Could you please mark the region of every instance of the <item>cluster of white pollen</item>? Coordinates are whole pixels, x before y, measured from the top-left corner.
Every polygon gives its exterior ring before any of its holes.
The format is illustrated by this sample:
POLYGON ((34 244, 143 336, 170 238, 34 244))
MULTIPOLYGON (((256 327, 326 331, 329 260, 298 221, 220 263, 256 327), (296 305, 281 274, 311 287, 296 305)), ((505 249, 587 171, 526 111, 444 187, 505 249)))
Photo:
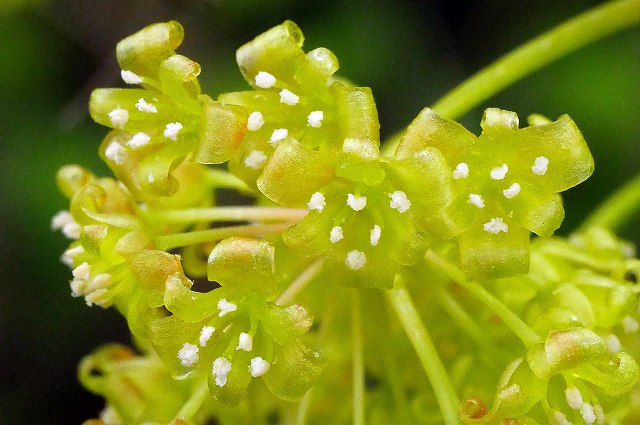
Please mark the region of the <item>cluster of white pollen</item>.
POLYGON ((178 352, 177 356, 183 366, 187 367, 191 367, 197 363, 199 359, 199 348, 195 345, 188 343, 184 343, 182 347, 178 352))
POLYGON ((377 246, 379 242, 381 235, 381 230, 380 226, 376 224, 370 231, 370 244, 373 246, 377 246))
POLYGON ((51 224, 51 228, 53 231, 57 230, 61 230, 65 237, 75 240, 79 238, 81 232, 82 226, 75 221, 72 216, 70 212, 66 210, 62 210, 52 217, 51 224))
POLYGON ((584 401, 580 392, 577 387, 573 386, 566 388, 565 397, 569 406, 575 410, 579 410, 583 420, 589 425, 596 423, 599 425, 603 425, 605 421, 604 411, 600 405, 593 405, 584 401))
POLYGON ((183 125, 179 122, 175 122, 173 123, 169 123, 165 125, 165 129, 163 133, 164 136, 169 139, 175 141, 177 141, 177 137, 179 132, 183 129, 183 125))
POLYGON ((83 262, 72 270, 73 279, 70 284, 73 297, 84 296, 87 306, 95 304, 102 306, 106 306, 108 301, 106 297, 107 291, 113 282, 109 273, 101 273, 91 276, 91 267, 87 262, 83 262))
POLYGON ((140 98, 135 105, 137 109, 141 112, 150 113, 157 113, 158 111, 156 107, 150 103, 147 102, 144 98, 140 98))
POLYGON ((514 198, 515 196, 519 194, 521 190, 521 186, 517 183, 513 183, 508 189, 503 190, 503 194, 505 198, 510 199, 514 198))
POLYGON ((205 347, 215 331, 215 327, 211 326, 203 326, 200 333, 199 340, 200 346, 205 347))
POLYGON ((231 369, 232 365, 230 361, 223 357, 218 357, 213 361, 212 368, 212 375, 214 376, 216 385, 223 387, 227 382, 227 376, 231 369))
POLYGON ((131 139, 127 142, 127 145, 133 149, 135 149, 145 145, 149 143, 151 139, 151 137, 147 134, 143 132, 139 132, 135 134, 134 134, 131 139))
POLYGON ((559 411, 555 411, 553 417, 553 421, 552 425, 571 425, 573 424, 569 421, 564 413, 559 411))
POLYGON ((622 319, 622 325, 625 333, 633 333, 637 332, 640 328, 640 325, 637 320, 630 316, 627 316, 622 319))
POLYGON ((545 156, 540 156, 536 158, 535 157, 534 164, 531 168, 532 172, 537 175, 545 175, 546 172, 548 167, 549 161, 545 156))
POLYGON ((497 234, 501 232, 508 233, 508 225, 504 222, 502 218, 497 217, 492 219, 488 222, 483 224, 484 231, 493 234, 497 234))
POLYGON ((453 178, 456 179, 467 178, 469 175, 469 168, 467 163, 462 162, 458 164, 453 172, 453 178))
POLYGON ((251 113, 248 117, 247 125, 247 129, 250 131, 257 131, 262 128, 262 127, 265 123, 263 114, 258 111, 256 111, 251 113))
POLYGON ((335 226, 331 229, 330 234, 330 242, 332 243, 336 243, 343 239, 344 238, 343 229, 341 226, 335 226))
POLYGON ((349 193, 347 196, 347 205, 355 211, 360 211, 365 208, 367 202, 367 198, 364 196, 356 196, 353 194, 349 193))
POLYGON ((128 122, 129 116, 129 112, 125 109, 118 106, 118 107, 108 113, 108 115, 114 128, 123 129, 125 124, 128 122))
POLYGON ((105 157, 113 162, 117 165, 122 165, 125 160, 125 150, 123 146, 116 141, 114 141, 109 144, 105 150, 105 157))
POLYGON ((318 192, 314 192, 316 193, 313 193, 308 203, 307 204, 308 209, 310 210, 314 210, 320 212, 322 212, 326 205, 326 201, 325 197, 322 193, 318 192))
POLYGON ((261 169, 264 165, 267 159, 266 155, 263 151, 257 150, 252 150, 249 154, 244 161, 245 166, 256 170, 261 169))
POLYGON ((66 250, 61 257, 61 262, 68 266, 68 267, 72 268, 74 267, 75 257, 85 252, 83 247, 81 245, 77 245, 73 247, 66 250))
POLYGON ((288 130, 284 128, 279 128, 281 129, 275 129, 272 134, 268 143, 272 145, 273 146, 275 146, 281 141, 288 137, 288 130))
POLYGON ((504 179, 508 171, 508 165, 504 163, 501 166, 493 168, 490 172, 490 178, 494 180, 500 180, 504 179))
POLYGON ((611 354, 615 354, 621 351, 621 343, 618 337, 614 334, 609 334, 604 338, 607 346, 611 354))
POLYGON ((367 261, 366 256, 363 252, 356 250, 352 250, 347 253, 345 260, 345 265, 352 270, 356 271, 362 269, 366 265, 367 261))
POLYGON ((287 89, 284 89, 279 92, 280 98, 280 103, 284 103, 291 106, 296 105, 299 101, 299 96, 295 94, 287 89))
POLYGON ((133 85, 142 83, 142 78, 133 72, 129 70, 122 70, 121 73, 121 77, 125 83, 133 85))
POLYGON ((312 111, 308 116, 307 121, 309 126, 315 128, 319 128, 322 126, 322 122, 324 118, 324 114, 323 111, 312 111))
POLYGON ((468 202, 477 207, 478 208, 484 208, 485 204, 483 199, 481 195, 471 193, 470 195, 469 193, 469 198, 468 202))
POLYGON ((236 349, 237 350, 251 351, 253 347, 253 342, 252 337, 249 333, 241 332, 239 336, 239 341, 237 346, 236 349))
POLYGON ((263 71, 259 71, 255 77, 255 85, 259 87, 264 89, 268 89, 274 86, 276 82, 276 77, 271 74, 267 72, 263 71))
POLYGON ((218 315, 220 317, 222 317, 227 314, 233 312, 237 310, 237 305, 233 303, 228 302, 226 298, 223 298, 218 301, 217 306, 220 311, 218 315))
POLYGON ((249 368, 250 372, 253 377, 257 377, 262 375, 268 371, 270 367, 270 363, 261 357, 258 356, 251 359, 249 368))
POLYGON ((406 212, 412 206, 411 202, 403 191, 395 191, 389 195, 390 199, 390 208, 395 209, 399 212, 402 213, 406 212))

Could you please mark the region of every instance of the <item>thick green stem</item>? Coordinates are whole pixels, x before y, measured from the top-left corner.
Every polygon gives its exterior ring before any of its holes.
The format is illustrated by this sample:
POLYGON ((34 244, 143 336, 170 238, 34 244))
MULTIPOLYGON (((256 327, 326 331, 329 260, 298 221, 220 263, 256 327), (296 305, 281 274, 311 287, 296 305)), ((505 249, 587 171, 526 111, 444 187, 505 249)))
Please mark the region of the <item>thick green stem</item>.
POLYGON ((506 326, 514 332, 526 347, 542 342, 542 338, 524 322, 511 310, 482 286, 476 282, 468 282, 461 270, 446 261, 430 250, 425 256, 427 262, 445 273, 455 282, 467 290, 502 320, 506 326))
POLYGON ((360 293, 358 289, 353 289, 351 299, 352 345, 352 365, 353 369, 352 373, 353 381, 353 425, 365 425, 365 377, 363 351, 363 340, 362 317, 360 293))
POLYGON ((179 210, 164 210, 144 213, 150 220, 155 222, 176 223, 215 222, 251 221, 272 222, 285 221, 296 222, 302 219, 309 212, 304 209, 276 207, 260 207, 243 206, 239 207, 227 207, 195 208, 179 210))
POLYGON ((242 193, 247 194, 253 194, 253 191, 244 182, 234 175, 229 172, 225 170, 213 168, 210 168, 206 171, 208 172, 207 176, 209 181, 211 185, 218 188, 233 189, 237 190, 242 193))
POLYGON ((155 244, 157 249, 163 250, 167 251, 174 248, 220 240, 235 236, 239 236, 256 237, 280 233, 292 226, 295 223, 278 223, 276 224, 265 224, 233 226, 223 227, 190 232, 159 236, 155 238, 155 244))
POLYGON ((460 421, 458 413, 459 401, 449 376, 438 354, 437 350, 414 305, 410 295, 404 286, 401 276, 396 274, 395 289, 384 292, 387 300, 394 310, 416 352, 433 390, 442 414, 445 425, 460 425, 460 421))
POLYGON ((314 388, 310 388, 305 394, 298 404, 298 408, 296 416, 295 425, 304 425, 307 423, 307 419, 309 411, 311 396, 313 389, 314 388))
POLYGON ((455 88, 433 105, 433 109, 442 116, 452 119, 459 117, 474 107, 520 79, 550 63, 590 43, 623 29, 634 25, 640 22, 640 0, 619 0, 598 6, 563 23, 514 50, 479 72, 455 88))
POLYGON ((588 216, 581 226, 582 231, 591 226, 599 226, 607 228, 615 232, 620 232, 629 222, 640 209, 640 174, 626 184, 603 202, 588 216))

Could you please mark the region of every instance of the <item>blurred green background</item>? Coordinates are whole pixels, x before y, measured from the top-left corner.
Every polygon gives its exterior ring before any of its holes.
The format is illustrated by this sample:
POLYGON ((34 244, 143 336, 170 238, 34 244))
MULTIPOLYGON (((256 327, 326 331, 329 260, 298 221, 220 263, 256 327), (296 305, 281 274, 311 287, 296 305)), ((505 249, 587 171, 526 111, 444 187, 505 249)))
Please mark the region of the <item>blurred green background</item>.
MULTIPOLYGON (((306 50, 323 45, 334 51, 342 64, 340 74, 372 89, 379 109, 383 138, 403 128, 421 110, 477 70, 538 33, 599 2, 582 0, 519 2, 507 0, 466 1, 358 0, 329 1, 317 0, 166 0, 0 0, 0 271, 2 278, 0 297, 0 424, 77 424, 98 414, 103 402, 80 388, 75 379, 75 367, 80 358, 99 344, 108 341, 129 342, 124 321, 112 311, 86 307, 81 299, 71 299, 68 284, 70 273, 57 259, 68 244, 61 234, 50 232, 50 217, 68 205, 55 188, 54 174, 64 163, 79 163, 103 175, 109 172, 98 159, 97 148, 106 130, 89 121, 86 104, 92 88, 121 85, 114 52, 116 41, 150 23, 174 18, 184 24, 187 36, 180 51, 203 66, 203 90, 212 95, 246 87, 234 63, 234 49, 266 29, 289 18, 297 22, 306 34, 306 50)), ((596 158, 596 171, 590 181, 565 195, 567 218, 562 233, 568 233, 602 199, 640 170, 640 29, 634 28, 592 45, 534 74, 465 116, 461 122, 477 133, 482 110, 489 105, 516 111, 523 118, 536 111, 553 118, 568 112, 580 126, 596 158)), ((631 225, 623 235, 639 243, 640 225, 631 225)))

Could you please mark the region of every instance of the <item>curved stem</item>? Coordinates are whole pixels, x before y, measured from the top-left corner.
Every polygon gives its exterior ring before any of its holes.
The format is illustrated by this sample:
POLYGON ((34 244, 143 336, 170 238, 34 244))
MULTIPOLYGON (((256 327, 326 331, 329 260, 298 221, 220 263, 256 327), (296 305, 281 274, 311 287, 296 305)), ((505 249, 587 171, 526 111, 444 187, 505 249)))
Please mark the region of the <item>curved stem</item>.
POLYGON ((395 281, 395 289, 384 292, 385 296, 395 312, 403 328, 415 350, 431 385, 442 414, 445 425, 460 425, 458 412, 459 401, 449 376, 438 354, 437 350, 414 305, 410 295, 404 286, 401 276, 397 273, 395 281))
POLYGON ((308 390, 298 404, 298 408, 296 416, 295 425, 304 425, 306 424, 309 411, 311 396, 312 390, 313 392, 313 387, 308 390))
POLYGON ((240 236, 257 237, 272 234, 281 233, 296 223, 288 223, 266 224, 255 224, 235 226, 222 227, 204 230, 158 236, 155 239, 156 248, 162 250, 166 251, 174 248, 214 241, 216 241, 235 236, 240 236))
POLYGON ((302 290, 322 271, 324 264, 324 260, 320 259, 311 264, 308 268, 303 271, 278 298, 275 302, 276 305, 284 306, 289 305, 302 290))
POLYGON ((432 108, 441 116, 454 119, 462 115, 475 106, 522 78, 559 58, 588 44, 620 30, 634 25, 640 22, 640 0, 618 0, 596 7, 561 24, 507 54, 462 83, 434 104, 432 108))
POLYGON ((255 221, 268 222, 287 221, 296 222, 301 220, 308 212, 306 209, 275 207, 266 207, 241 206, 237 207, 227 207, 195 208, 179 210, 174 210, 148 211, 144 213, 150 220, 169 223, 220 222, 245 221, 255 221))
POLYGON ((194 417, 201 408, 209 393, 208 385, 206 379, 202 383, 197 386, 196 387, 188 401, 184 404, 176 416, 176 419, 183 419, 189 421, 193 420, 194 417))
POLYGON ((630 219, 640 210, 640 175, 639 175, 619 189, 596 208, 584 221, 580 226, 580 230, 593 226, 598 226, 607 228, 614 232, 619 232, 628 224, 630 219))
POLYGON ((207 173, 207 177, 210 184, 216 188, 235 189, 242 193, 251 195, 254 194, 253 190, 237 177, 229 172, 225 170, 214 168, 208 168, 207 173))
POLYGON ((360 294, 358 289, 353 289, 351 299, 352 349, 352 365, 353 369, 352 373, 353 383, 353 425, 364 425, 365 421, 365 378, 363 352, 362 330, 361 303, 360 294))
POLYGON ((482 286, 476 282, 468 282, 461 270, 446 261, 430 250, 425 256, 426 261, 444 272, 455 282, 466 289, 503 321, 506 326, 514 332, 526 347, 543 342, 541 337, 534 331, 511 310, 482 286))

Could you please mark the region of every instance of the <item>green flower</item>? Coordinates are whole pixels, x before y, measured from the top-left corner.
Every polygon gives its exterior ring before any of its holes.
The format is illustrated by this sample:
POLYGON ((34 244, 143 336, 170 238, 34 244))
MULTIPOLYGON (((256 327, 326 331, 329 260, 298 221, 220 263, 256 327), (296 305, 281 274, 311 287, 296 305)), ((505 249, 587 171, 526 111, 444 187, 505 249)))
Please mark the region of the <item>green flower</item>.
POLYGON ((104 140, 100 149, 101 155, 117 176, 134 192, 141 192, 158 195, 169 195, 177 191, 177 183, 171 174, 175 167, 187 157, 201 163, 220 163, 229 159, 240 143, 246 129, 246 114, 242 108, 223 105, 202 94, 197 78, 201 67, 195 62, 174 52, 181 43, 184 35, 182 26, 175 21, 151 25, 121 41, 117 47, 117 57, 122 70, 121 75, 125 83, 143 87, 122 89, 98 89, 93 92, 90 101, 90 114, 96 122, 114 129, 104 140))
POLYGON ((564 216, 561 198, 558 193, 576 185, 589 177, 594 168, 593 159, 575 123, 566 115, 553 122, 538 119, 535 126, 519 129, 517 115, 512 112, 491 108, 486 110, 481 124, 484 131, 478 138, 458 124, 440 117, 432 110, 424 109, 409 127, 397 151, 397 157, 406 158, 428 147, 439 148, 449 164, 451 174, 455 182, 456 199, 433 222, 430 228, 435 235, 446 239, 455 236, 459 243, 463 269, 469 278, 479 280, 526 273, 529 266, 529 231, 541 236, 549 236, 559 227, 564 216))
POLYGON ((299 27, 289 20, 264 33, 238 50, 237 59, 242 74, 253 87, 253 91, 230 93, 220 96, 219 100, 225 104, 241 105, 249 112, 246 135, 241 147, 230 163, 230 170, 251 185, 256 185, 269 199, 284 205, 303 205, 314 190, 330 181, 337 166, 351 156, 366 160, 378 158, 379 137, 377 112, 370 89, 350 86, 332 77, 338 68, 338 62, 333 53, 322 47, 306 53, 302 50, 303 36, 299 27), (296 191, 290 190, 294 184, 296 191))
POLYGON ((285 307, 275 304, 276 285, 274 265, 274 249, 268 242, 242 238, 232 238, 220 242, 211 253, 208 267, 209 279, 218 282, 222 287, 203 293, 190 290, 193 283, 181 273, 175 273, 166 280, 165 305, 172 315, 151 322, 151 342, 179 379, 201 374, 208 376, 210 392, 220 401, 227 404, 239 403, 252 379, 260 377, 274 394, 286 400, 299 399, 319 376, 323 362, 321 354, 309 348, 302 338, 312 324, 312 316, 300 305, 285 307))

